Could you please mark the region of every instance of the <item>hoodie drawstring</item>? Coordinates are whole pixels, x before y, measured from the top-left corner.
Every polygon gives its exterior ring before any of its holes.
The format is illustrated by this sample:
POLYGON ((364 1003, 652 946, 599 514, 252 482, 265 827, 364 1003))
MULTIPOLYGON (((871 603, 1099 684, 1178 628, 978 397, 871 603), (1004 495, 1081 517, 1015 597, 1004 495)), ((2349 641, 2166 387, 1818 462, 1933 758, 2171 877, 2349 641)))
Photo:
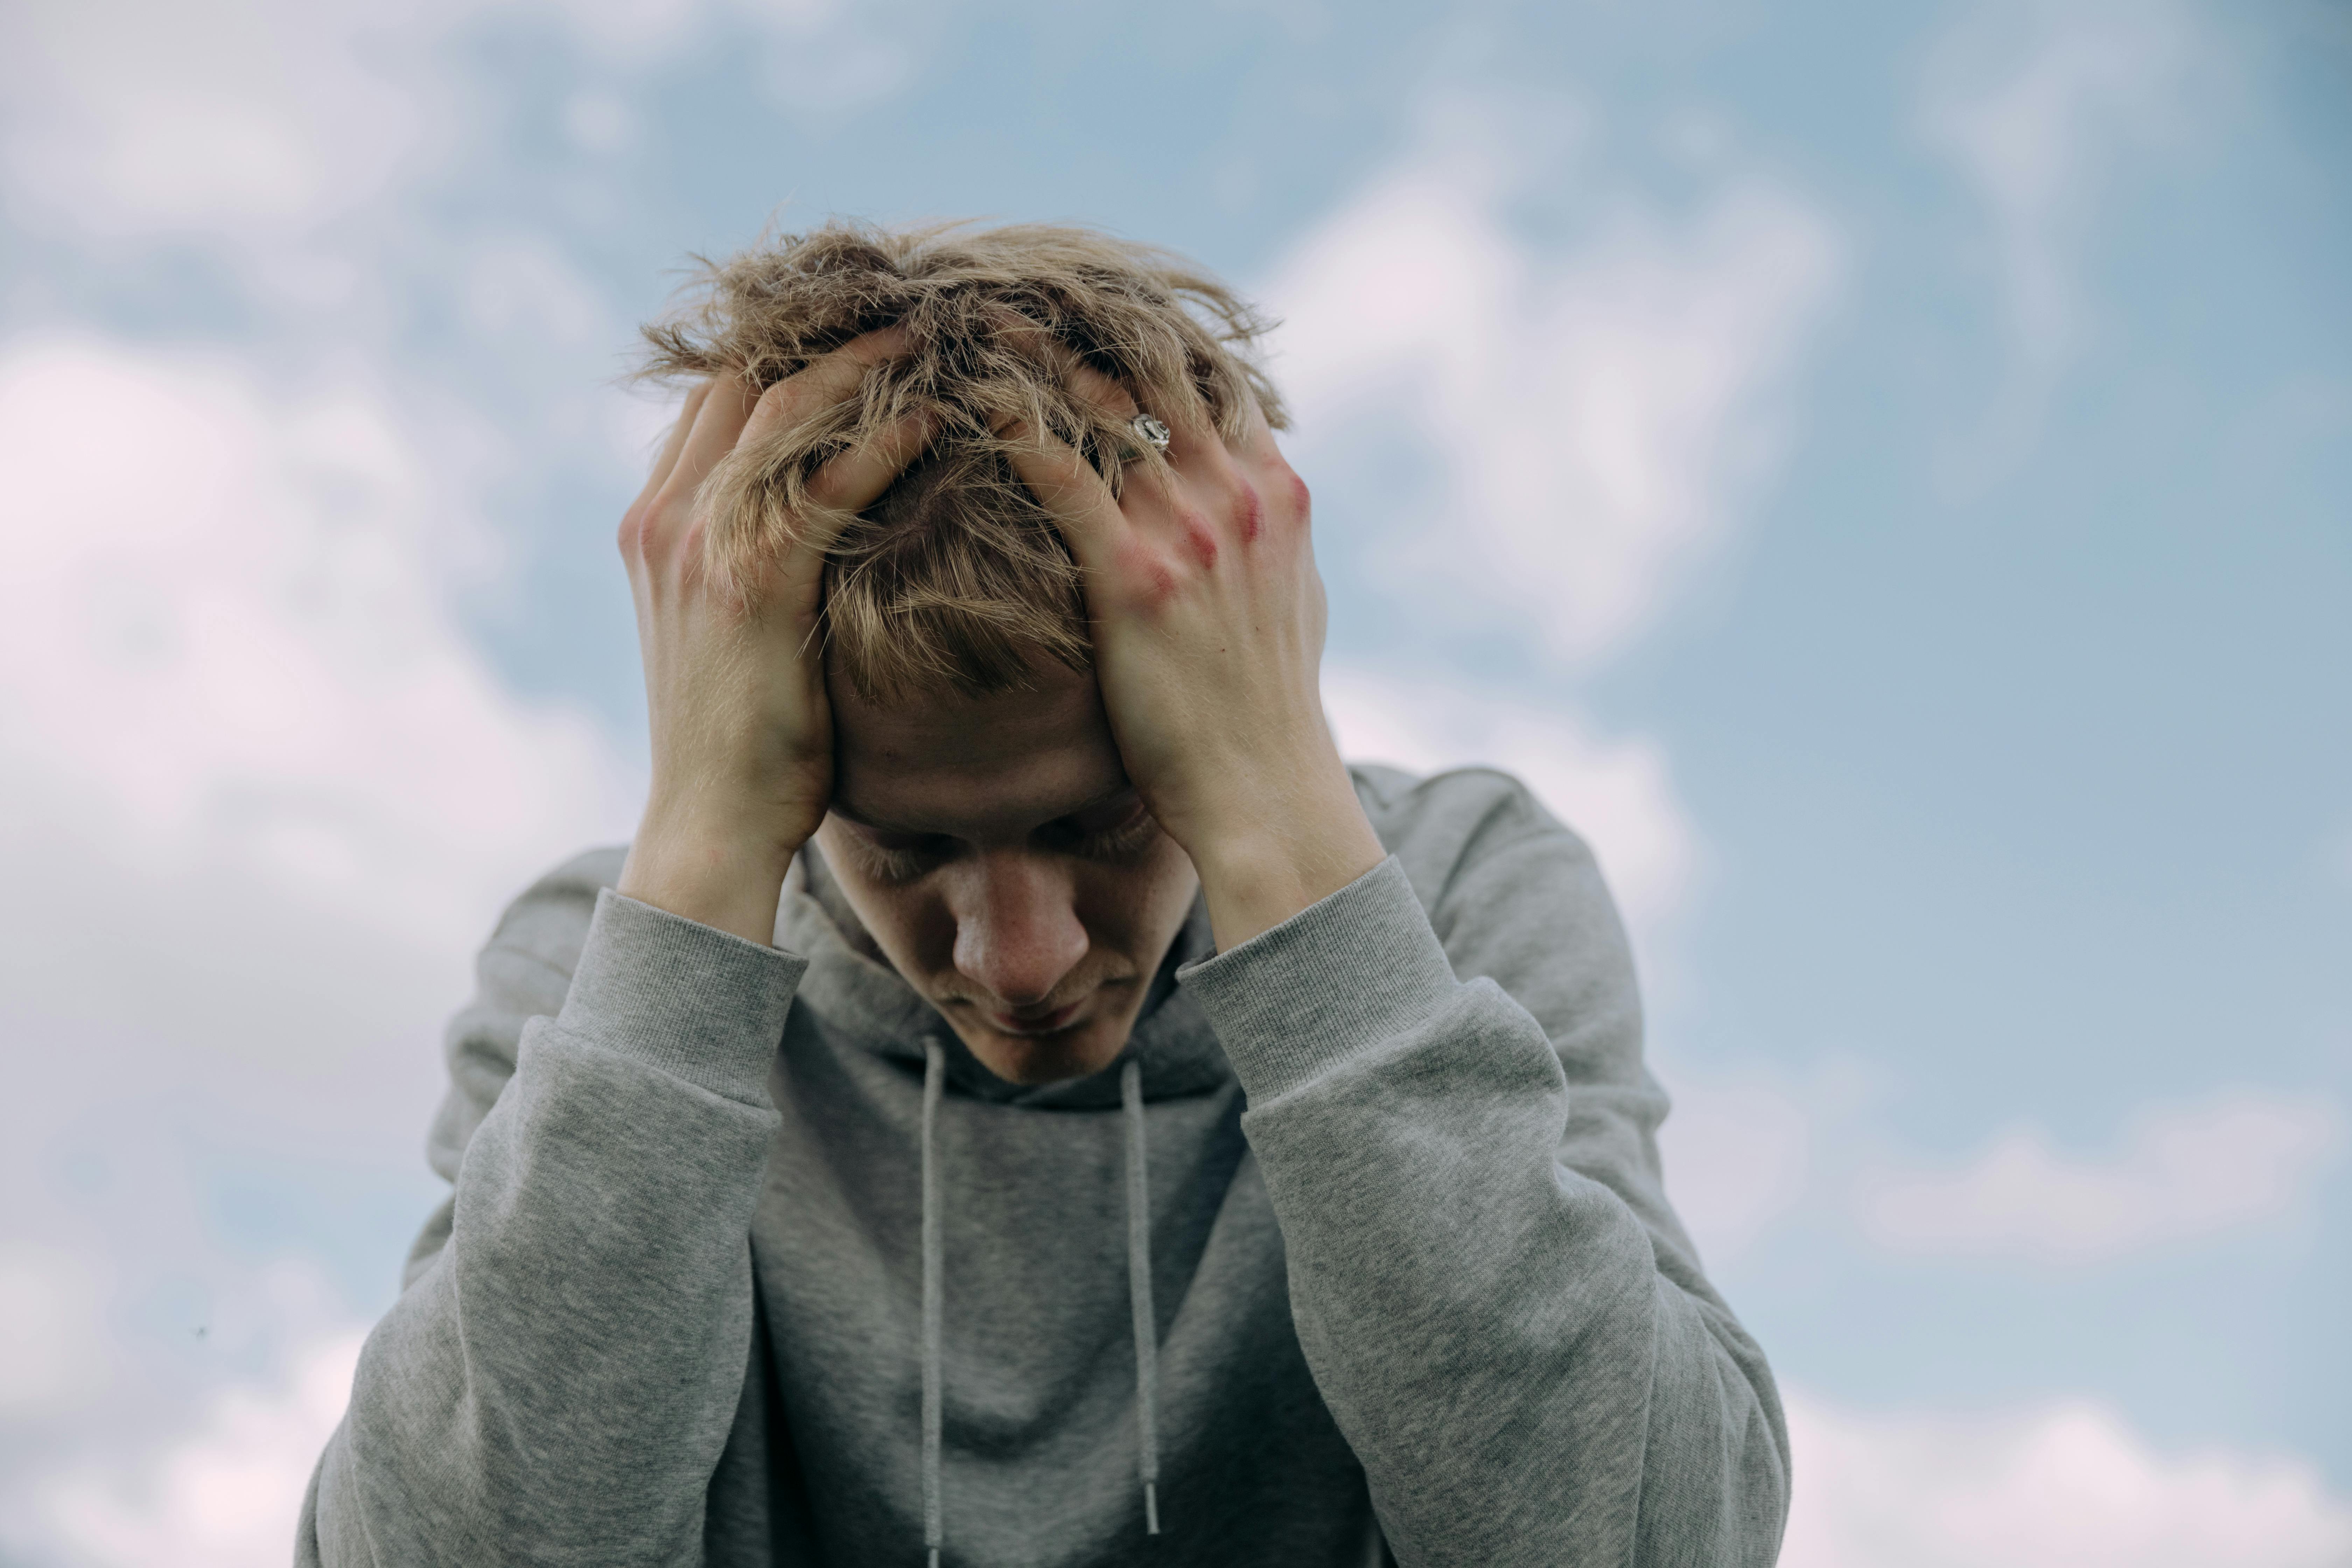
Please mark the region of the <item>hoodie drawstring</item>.
POLYGON ((921 1421, 922 1478, 929 1568, 939 1568, 943 1537, 941 1497, 942 1369, 942 1253, 939 1173, 935 1152, 935 1129, 945 1074, 945 1052, 937 1038, 925 1039, 926 1069, 921 1113, 920 1244, 922 1276, 921 1317, 921 1421))
POLYGON ((1150 1215, 1144 1109, 1141 1097, 1139 1064, 1131 1057, 1121 1071, 1121 1094, 1127 1134, 1127 1207, 1129 1274, 1139 1434, 1139 1470, 1144 1494, 1148 1534, 1160 1534, 1156 1493, 1159 1468, 1157 1435, 1157 1329, 1151 1288, 1150 1215))
MULTIPOLYGON (((945 1051, 936 1037, 924 1040, 926 1068, 920 1122, 921 1373, 921 1463, 929 1568, 940 1568, 943 1534, 941 1494, 942 1404, 943 1240, 935 1129, 945 1076, 945 1051)), ((1157 1326, 1151 1289, 1150 1218, 1145 1118, 1139 1064, 1130 1058, 1121 1071, 1121 1097, 1126 1135, 1128 1249, 1139 1414, 1139 1465, 1148 1534, 1160 1533, 1156 1494, 1159 1468, 1157 1428, 1157 1326)))

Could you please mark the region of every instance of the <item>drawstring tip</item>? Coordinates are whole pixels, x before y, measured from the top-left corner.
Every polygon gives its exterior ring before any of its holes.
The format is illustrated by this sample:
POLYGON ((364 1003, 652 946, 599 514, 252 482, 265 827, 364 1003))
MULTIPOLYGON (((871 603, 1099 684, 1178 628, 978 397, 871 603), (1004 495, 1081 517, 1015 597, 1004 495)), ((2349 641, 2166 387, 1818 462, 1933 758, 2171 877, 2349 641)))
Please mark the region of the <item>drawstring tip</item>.
POLYGON ((939 1548, 931 1548, 929 1553, 929 1568, 940 1568, 940 1553, 939 1548))
POLYGON ((1148 1534, 1156 1536, 1160 1533, 1156 1498, 1156 1483, 1146 1482, 1144 1486, 1148 1534))

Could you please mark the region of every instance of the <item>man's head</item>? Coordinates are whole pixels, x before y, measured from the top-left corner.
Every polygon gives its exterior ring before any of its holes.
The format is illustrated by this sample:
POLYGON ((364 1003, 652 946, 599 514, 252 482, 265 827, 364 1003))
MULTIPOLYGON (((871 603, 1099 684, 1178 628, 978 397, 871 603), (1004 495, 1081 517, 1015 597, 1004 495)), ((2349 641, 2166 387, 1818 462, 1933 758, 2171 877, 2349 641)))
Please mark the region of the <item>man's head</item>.
POLYGON ((861 333, 897 325, 908 344, 832 416, 735 453, 710 476, 709 562, 719 578, 754 598, 761 566, 814 514, 804 483, 823 461, 916 409, 934 418, 940 436, 876 505, 845 521, 829 553, 822 630, 836 741, 834 808, 818 838, 834 878, 887 960, 937 1006, 983 1064, 1013 1082, 1047 1082, 1099 1070, 1120 1050, 1197 887, 1189 860, 1146 814, 1129 787, 1091 674, 1093 646, 1078 571, 1055 527, 1014 476, 997 429, 1016 419, 1072 443, 1117 485, 1123 458, 1157 461, 1068 384, 1068 368, 1083 363, 1123 384, 1147 411, 1195 412, 1234 437, 1257 407, 1280 428, 1280 402, 1248 356, 1265 324, 1242 300, 1173 257, 1083 230, 1035 226, 892 231, 837 224, 768 244, 704 270, 682 311, 646 330, 655 377, 735 376, 763 388, 861 333))

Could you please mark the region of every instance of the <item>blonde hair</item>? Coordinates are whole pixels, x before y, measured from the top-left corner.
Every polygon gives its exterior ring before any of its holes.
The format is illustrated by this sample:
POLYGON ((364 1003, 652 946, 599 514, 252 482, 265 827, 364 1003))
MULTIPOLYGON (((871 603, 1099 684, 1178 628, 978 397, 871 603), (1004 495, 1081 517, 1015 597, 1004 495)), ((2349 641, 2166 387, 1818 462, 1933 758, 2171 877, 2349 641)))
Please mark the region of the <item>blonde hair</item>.
POLYGON ((810 517, 840 529, 828 552, 822 632, 831 667, 868 700, 892 700, 947 686, 973 697, 1029 685, 1034 657, 1090 670, 1093 649, 1078 570, 1056 527, 1015 476, 997 429, 1012 418, 1076 447, 1117 489, 1127 463, 1163 464, 1118 421, 1067 385, 1066 365, 1080 361, 1121 383, 1145 410, 1167 420, 1204 418, 1230 440, 1246 429, 1253 404, 1276 429, 1286 424, 1279 396, 1256 363, 1256 344, 1272 323, 1213 278, 1173 254, 1074 226, 889 227, 836 220, 810 232, 772 238, 720 263, 703 260, 677 309, 643 330, 649 350, 638 374, 663 382, 721 375, 763 389, 857 335, 894 324, 905 330, 908 352, 870 370, 856 395, 822 416, 730 454, 706 480, 709 566, 716 580, 748 599, 761 563, 789 546, 810 517), (808 497, 808 478, 826 460, 921 409, 936 416, 940 435, 876 504, 852 518, 827 513, 808 497))

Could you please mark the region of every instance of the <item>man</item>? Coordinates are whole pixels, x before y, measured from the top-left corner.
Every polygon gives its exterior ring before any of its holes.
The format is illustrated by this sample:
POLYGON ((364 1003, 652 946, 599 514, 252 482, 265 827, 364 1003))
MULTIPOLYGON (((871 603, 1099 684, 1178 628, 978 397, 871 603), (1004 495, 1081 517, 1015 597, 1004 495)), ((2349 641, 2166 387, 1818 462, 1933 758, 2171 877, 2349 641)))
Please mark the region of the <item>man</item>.
POLYGON ((1508 778, 1478 771, 1423 780, 1341 763, 1318 708, 1324 615, 1304 488, 1272 438, 1281 406, 1251 359, 1257 318, 1174 258, 1070 228, 886 231, 835 225, 713 268, 693 311, 653 331, 656 373, 700 378, 619 537, 635 595, 652 722, 653 788, 635 842, 561 868, 510 909, 480 960, 481 993, 451 1030, 452 1085, 431 1148, 454 1193, 412 1254, 404 1293, 372 1336, 303 1513, 299 1556, 313 1563, 954 1564, 1769 1563, 1786 1505, 1786 1435, 1765 1360, 1708 1284, 1663 1194, 1629 954, 1591 856, 1508 778))

